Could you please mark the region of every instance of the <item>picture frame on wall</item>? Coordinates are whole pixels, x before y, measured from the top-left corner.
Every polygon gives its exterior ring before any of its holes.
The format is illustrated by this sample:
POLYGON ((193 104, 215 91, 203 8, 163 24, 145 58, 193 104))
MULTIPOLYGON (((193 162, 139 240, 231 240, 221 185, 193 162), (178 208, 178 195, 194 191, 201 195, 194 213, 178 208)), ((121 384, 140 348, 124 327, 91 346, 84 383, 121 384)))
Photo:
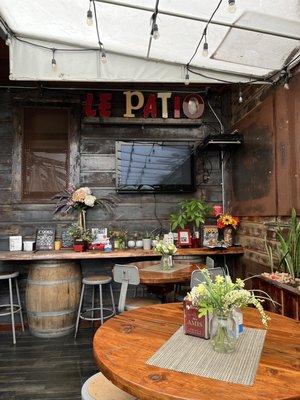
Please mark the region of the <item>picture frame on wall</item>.
POLYGON ((203 228, 203 246, 206 247, 213 247, 217 246, 218 240, 218 234, 219 234, 217 226, 213 225, 204 225, 203 228))
POLYGON ((178 230, 178 235, 177 246, 180 247, 190 247, 192 243, 191 238, 191 234, 189 229, 182 229, 178 230))

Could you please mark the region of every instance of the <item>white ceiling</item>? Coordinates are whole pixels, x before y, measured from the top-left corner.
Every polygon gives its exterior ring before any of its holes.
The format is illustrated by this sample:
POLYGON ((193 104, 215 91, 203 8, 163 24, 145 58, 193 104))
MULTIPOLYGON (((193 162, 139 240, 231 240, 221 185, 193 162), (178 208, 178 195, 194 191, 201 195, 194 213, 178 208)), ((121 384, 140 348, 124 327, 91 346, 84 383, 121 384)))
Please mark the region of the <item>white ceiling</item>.
MULTIPOLYGON (((221 71, 227 79, 236 75, 239 81, 243 75, 261 77, 276 69, 280 69, 291 53, 300 46, 299 40, 285 38, 210 24, 207 33, 209 48, 209 58, 203 58, 201 48, 191 64, 207 75, 214 76, 213 71, 221 71)), ((90 28, 86 23, 86 14, 90 0, 0 0, 0 15, 17 35, 31 40, 35 39, 50 47, 97 47, 97 39, 95 24, 90 28)), ((137 68, 141 68, 141 60, 147 57, 149 40, 151 12, 114 5, 101 2, 96 2, 101 39, 108 54, 108 63, 101 69, 106 73, 99 73, 99 68, 84 74, 84 80, 117 80, 120 73, 120 80, 128 79, 137 80, 130 67, 125 75, 115 70, 115 66, 110 62, 117 57, 121 57, 123 64, 128 58, 132 60, 139 59, 137 68)), ((215 21, 245 26, 300 38, 300 2, 296 0, 236 0, 237 9, 234 14, 228 13, 228 1, 224 0, 214 17, 215 21)), ((206 23, 189 19, 159 14, 157 19, 160 35, 159 40, 152 40, 150 59, 164 63, 162 70, 168 65, 174 71, 187 63, 193 53, 206 23)), ((11 46, 11 79, 29 79, 30 68, 35 68, 30 79, 49 79, 48 62, 49 57, 45 52, 32 49, 27 45, 18 43, 11 46), (21 56, 26 58, 45 57, 45 62, 27 65, 22 71, 21 56)), ((160 0, 158 9, 199 18, 209 18, 219 0, 160 0)), ((66 55, 57 53, 57 58, 62 60, 58 64, 62 69, 56 76, 52 74, 50 80, 61 79, 80 80, 83 73, 82 62, 86 64, 94 62, 95 54, 80 54, 72 52, 66 55)), ((117 0, 120 3, 154 8, 156 0, 117 0)), ((185 79, 182 71, 173 75, 170 69, 170 81, 179 81, 185 79)), ((167 79, 167 71, 163 72, 164 76, 160 78, 159 69, 156 64, 155 72, 157 81, 167 79)), ((151 72, 153 63, 143 60, 143 74, 147 75, 147 62, 151 72)), ((195 76, 192 80, 206 80, 195 76)), ((140 70, 138 76, 142 78, 140 70)))

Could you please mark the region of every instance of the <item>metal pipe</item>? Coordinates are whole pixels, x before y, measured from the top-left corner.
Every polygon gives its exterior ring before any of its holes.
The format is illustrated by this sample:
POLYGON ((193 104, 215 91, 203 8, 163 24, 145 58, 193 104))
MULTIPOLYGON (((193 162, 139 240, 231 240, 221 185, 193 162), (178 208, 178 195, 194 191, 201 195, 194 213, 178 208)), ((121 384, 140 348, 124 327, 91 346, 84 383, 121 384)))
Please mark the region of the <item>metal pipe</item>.
MULTIPOLYGON (((234 25, 226 22, 211 20, 210 24, 222 26, 235 29, 244 30, 252 32, 275 36, 295 40, 300 40, 300 36, 294 35, 290 35, 282 33, 270 31, 262 29, 253 28, 242 25, 234 25)), ((154 12, 155 9, 150 7, 141 6, 130 4, 126 4, 113 0, 94 0, 101 3, 106 3, 108 4, 130 8, 142 11, 154 12)), ((191 20, 207 23, 209 21, 208 18, 203 18, 190 15, 177 13, 168 11, 165 11, 160 9, 159 14, 191 20)))

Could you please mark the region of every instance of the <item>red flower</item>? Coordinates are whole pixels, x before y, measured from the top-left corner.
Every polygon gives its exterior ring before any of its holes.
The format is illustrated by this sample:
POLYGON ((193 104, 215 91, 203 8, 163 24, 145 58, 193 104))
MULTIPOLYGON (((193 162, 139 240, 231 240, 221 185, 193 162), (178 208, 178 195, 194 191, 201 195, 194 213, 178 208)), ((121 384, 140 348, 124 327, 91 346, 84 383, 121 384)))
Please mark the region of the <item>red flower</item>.
POLYGON ((217 224, 218 229, 223 229, 225 226, 221 220, 219 220, 218 219, 217 224))

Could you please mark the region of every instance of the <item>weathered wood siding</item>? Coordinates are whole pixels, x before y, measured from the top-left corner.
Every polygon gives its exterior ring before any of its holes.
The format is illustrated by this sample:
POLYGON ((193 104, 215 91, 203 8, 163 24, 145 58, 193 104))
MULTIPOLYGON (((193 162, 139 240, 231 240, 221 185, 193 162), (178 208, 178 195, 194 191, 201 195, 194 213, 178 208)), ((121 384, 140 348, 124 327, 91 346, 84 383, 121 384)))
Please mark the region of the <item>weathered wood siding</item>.
MULTIPOLYGON (((219 129, 215 119, 206 109, 204 117, 204 125, 200 127, 157 125, 153 126, 111 125, 97 125, 84 123, 82 118, 80 104, 84 96, 61 92, 44 93, 33 91, 19 91, 13 90, 12 94, 4 90, 0 90, 0 250, 8 250, 8 236, 13 235, 22 235, 24 239, 35 238, 36 227, 47 226, 53 226, 57 228, 58 232, 77 217, 71 214, 65 217, 59 216, 53 216, 54 204, 47 201, 42 201, 38 203, 25 203, 20 200, 15 188, 19 187, 21 167, 15 156, 19 152, 20 143, 16 145, 20 128, 18 118, 14 113, 15 100, 20 108, 23 104, 29 105, 62 103, 71 105, 73 112, 71 131, 71 170, 72 182, 82 185, 90 186, 96 196, 105 196, 115 194, 115 141, 125 139, 145 139, 156 140, 181 139, 202 140, 205 134, 214 132, 219 129), (14 171, 19 171, 13 177, 12 172, 12 157, 14 157, 14 171)), ((118 196, 118 203, 113 218, 97 208, 88 211, 87 218, 89 226, 122 226, 130 231, 149 231, 160 226, 155 213, 165 229, 169 229, 168 216, 175 208, 177 203, 186 198, 204 196, 210 202, 218 204, 221 200, 221 181, 219 160, 217 153, 210 153, 203 157, 199 155, 197 165, 197 181, 198 189, 196 193, 181 195, 172 194, 168 195, 156 195, 156 205, 154 195, 137 195, 123 194, 118 196)), ((101 272, 110 272, 113 262, 94 261, 82 263, 85 275, 101 267, 101 272)), ((21 273, 21 297, 23 303, 28 266, 24 263, 10 265, 6 264, 0 265, 0 269, 18 269, 21 273)), ((1 287, 1 297, 0 302, 5 303, 8 299, 7 286, 3 283, 1 287)), ((215 101, 216 111, 220 114, 221 105, 220 98, 215 101)))
POLYGON ((239 129, 245 136, 245 145, 234 154, 231 161, 233 169, 231 188, 232 201, 230 206, 233 213, 241 216, 241 225, 238 233, 239 241, 245 248, 245 253, 240 264, 240 272, 247 275, 258 273, 268 270, 268 259, 265 248, 265 237, 270 245, 275 245, 275 226, 278 221, 286 222, 293 206, 300 215, 300 161, 299 157, 300 145, 300 138, 299 134, 300 124, 298 111, 300 100, 300 73, 290 81, 290 90, 286 90, 281 86, 275 89, 263 87, 250 87, 244 88, 244 102, 240 105, 237 100, 237 94, 233 91, 232 98, 232 126, 239 129))
MULTIPOLYGON (((79 184, 91 187, 96 196, 103 196, 115 194, 115 141, 125 139, 157 140, 180 139, 201 140, 206 133, 214 131, 217 127, 216 121, 210 112, 206 111, 204 118, 205 124, 201 127, 155 125, 151 126, 86 124, 81 117, 78 155, 73 147, 72 161, 76 157, 78 166, 77 170, 78 176, 72 176, 79 184)), ((54 203, 43 201, 36 203, 25 203, 13 197, 12 179, 17 178, 12 176, 12 154, 15 150, 13 135, 14 128, 12 100, 17 97, 24 97, 24 93, 18 95, 0 91, 0 136, 1 140, 0 153, 0 230, 0 249, 7 248, 9 235, 22 235, 25 239, 34 237, 36 228, 40 226, 56 226, 59 232, 62 227, 70 223, 76 216, 71 214, 65 217, 53 216, 54 203)), ((198 189, 195 194, 175 195, 150 195, 122 194, 118 195, 118 204, 112 217, 98 208, 88 211, 87 219, 90 226, 106 226, 111 225, 127 227, 131 231, 151 230, 160 225, 154 212, 165 228, 168 229, 168 217, 178 202, 186 198, 203 196, 210 202, 215 203, 221 201, 220 169, 218 156, 215 152, 202 157, 198 157, 196 178, 198 189), (207 164, 207 157, 209 157, 209 168, 207 164)), ((31 94, 27 93, 26 105, 31 94)), ((38 104, 38 96, 33 104, 38 104)), ((22 106, 22 100, 17 103, 22 106)), ((220 112, 220 105, 216 110, 220 112)))

